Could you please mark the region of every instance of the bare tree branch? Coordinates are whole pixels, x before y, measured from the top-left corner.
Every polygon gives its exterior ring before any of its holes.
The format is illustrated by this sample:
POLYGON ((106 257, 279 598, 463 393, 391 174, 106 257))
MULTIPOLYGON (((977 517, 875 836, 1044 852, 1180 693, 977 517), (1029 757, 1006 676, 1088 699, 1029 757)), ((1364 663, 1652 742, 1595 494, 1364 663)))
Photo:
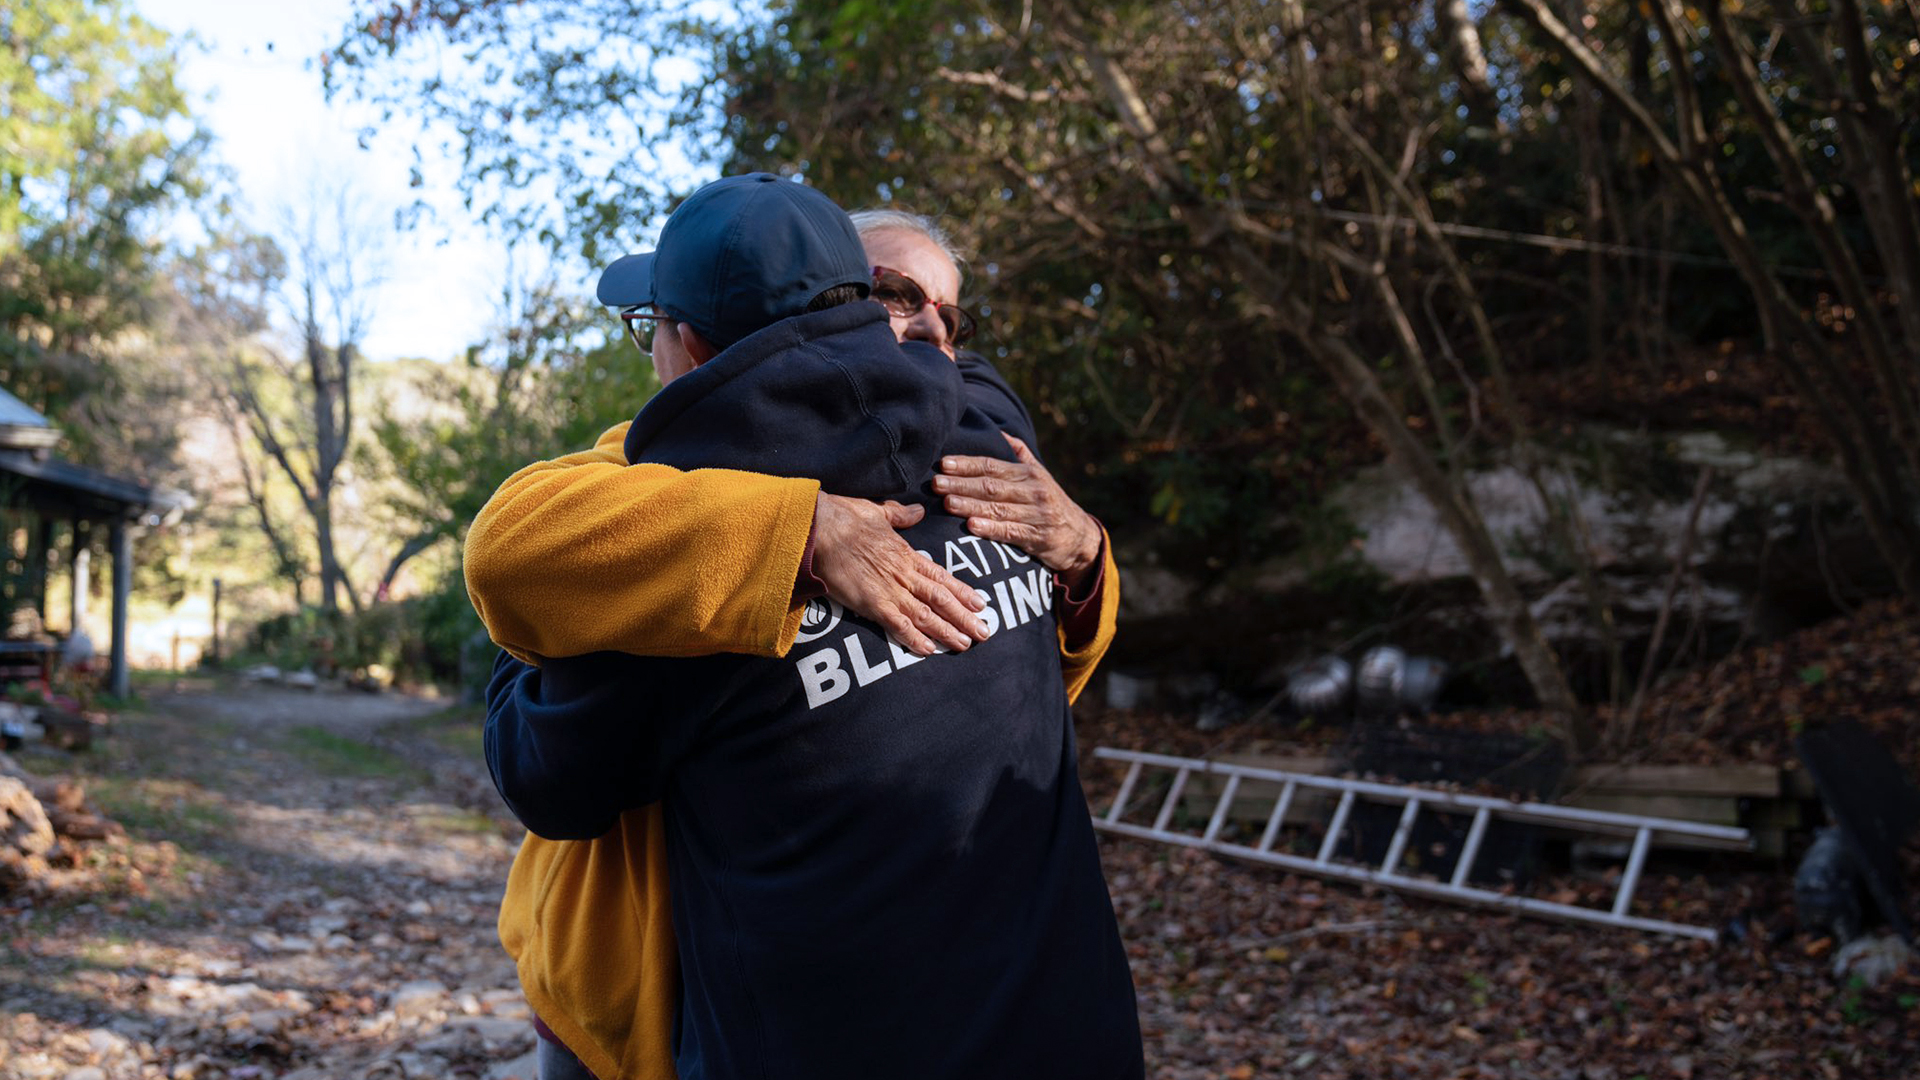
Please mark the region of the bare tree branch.
POLYGON ((1179 179, 1178 164, 1128 73, 1089 38, 1081 44, 1081 58, 1106 92, 1109 104, 1144 152, 1150 182, 1186 221, 1199 244, 1222 244, 1256 300, 1257 307, 1308 350, 1433 508, 1466 558, 1494 624, 1511 647, 1545 709, 1561 718, 1569 746, 1576 756, 1594 749, 1599 737, 1572 692, 1554 654, 1512 578, 1478 510, 1405 425, 1405 410, 1394 404, 1372 369, 1342 336, 1320 328, 1309 305, 1275 275, 1267 258, 1248 241, 1250 237, 1273 232, 1249 218, 1242 209, 1204 200, 1179 179))
POLYGON ((952 84, 982 87, 999 96, 1024 103, 1081 102, 1088 100, 1089 96, 1080 91, 1062 88, 1039 90, 1030 90, 1007 81, 996 72, 957 71, 943 66, 935 70, 936 76, 952 84))

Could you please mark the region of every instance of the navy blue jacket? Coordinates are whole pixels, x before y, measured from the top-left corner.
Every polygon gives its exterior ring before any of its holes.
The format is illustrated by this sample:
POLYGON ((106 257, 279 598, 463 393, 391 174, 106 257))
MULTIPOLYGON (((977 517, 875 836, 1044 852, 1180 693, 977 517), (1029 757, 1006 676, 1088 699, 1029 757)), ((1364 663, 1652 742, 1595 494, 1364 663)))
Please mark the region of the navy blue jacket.
POLYGON ((681 1080, 1036 1077, 1117 1080, 1144 1075, 1134 996, 1080 784, 1059 662, 1050 574, 1021 551, 975 538, 941 509, 927 486, 941 453, 1010 456, 1001 429, 1033 442, 1025 412, 984 360, 970 358, 966 373, 929 346, 895 344, 880 306, 858 303, 785 321, 749 337, 656 394, 628 433, 628 460, 816 477, 830 493, 926 503, 930 514, 904 536, 986 597, 992 636, 963 654, 916 658, 829 600, 815 601, 788 657, 639 658, 611 653, 548 661, 540 670, 503 659, 489 692, 488 755, 503 796, 533 831, 556 839, 597 836, 624 810, 665 799, 673 910, 685 985, 675 1051, 681 1080))

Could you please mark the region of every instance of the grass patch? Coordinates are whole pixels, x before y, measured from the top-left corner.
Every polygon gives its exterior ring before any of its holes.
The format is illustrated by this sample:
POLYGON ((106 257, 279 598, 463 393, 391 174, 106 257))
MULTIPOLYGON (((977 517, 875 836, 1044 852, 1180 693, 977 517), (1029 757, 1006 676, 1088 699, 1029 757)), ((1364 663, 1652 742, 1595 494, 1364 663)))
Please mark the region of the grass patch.
POLYGON ((11 756, 27 771, 40 776, 76 772, 90 762, 86 757, 67 751, 57 749, 37 741, 25 745, 11 756))
POLYGON ((483 754, 482 739, 485 716, 484 708, 472 705, 457 705, 420 718, 397 722, 411 734, 423 738, 440 750, 465 758, 479 759, 483 754))
POLYGON ((394 778, 418 775, 417 770, 392 752, 313 726, 302 725, 292 728, 287 734, 287 744, 304 762, 322 775, 373 778, 394 778))
POLYGON ((138 837, 198 841, 229 835, 235 826, 233 816, 221 798, 193 784, 181 780, 94 776, 85 781, 86 794, 110 817, 138 837))
POLYGON ((128 935, 119 931, 109 931, 81 942, 76 951, 77 958, 85 965, 97 968, 108 969, 121 966, 125 955, 134 943, 128 935))
POLYGON ((151 712, 151 705, 142 692, 142 688, 130 685, 128 695, 124 697, 108 692, 99 693, 95 701, 95 707, 108 713, 117 716, 124 714, 143 714, 151 712))
POLYGON ((479 812, 450 810, 429 812, 419 819, 422 825, 437 832, 463 834, 489 834, 498 832, 499 827, 492 818, 479 812))
POLYGON ((483 739, 483 721, 476 719, 462 722, 435 726, 425 732, 427 738, 439 748, 451 754, 469 758, 478 759, 484 756, 483 739))
POLYGON ((26 914, 20 925, 28 940, 51 938, 65 925, 69 924, 76 915, 75 909, 82 901, 68 897, 57 896, 37 902, 26 914))

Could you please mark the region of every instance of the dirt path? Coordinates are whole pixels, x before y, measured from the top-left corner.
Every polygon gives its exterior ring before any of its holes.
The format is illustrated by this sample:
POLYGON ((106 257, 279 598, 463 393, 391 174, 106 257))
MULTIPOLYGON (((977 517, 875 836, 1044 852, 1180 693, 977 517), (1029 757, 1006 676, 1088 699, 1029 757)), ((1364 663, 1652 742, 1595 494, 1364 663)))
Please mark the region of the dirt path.
POLYGON ((73 773, 129 836, 89 847, 46 896, 0 898, 0 1077, 108 1080, 122 1078, 531 1077, 532 1033, 511 965, 498 947, 492 924, 519 829, 498 812, 479 754, 477 716, 436 701, 403 696, 203 684, 153 696, 150 709, 121 716, 103 747, 80 757, 30 751, 20 762, 37 773, 73 773))

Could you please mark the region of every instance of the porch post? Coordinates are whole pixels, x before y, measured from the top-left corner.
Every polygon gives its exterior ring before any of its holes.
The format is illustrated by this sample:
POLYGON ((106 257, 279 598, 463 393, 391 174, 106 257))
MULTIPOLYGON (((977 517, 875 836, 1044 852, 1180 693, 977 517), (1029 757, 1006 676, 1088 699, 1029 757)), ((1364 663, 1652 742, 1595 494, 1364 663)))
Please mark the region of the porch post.
POLYGON ((131 534, 125 520, 115 519, 110 525, 110 542, 113 566, 112 627, 110 671, 110 692, 121 698, 127 697, 130 690, 130 678, 127 657, 128 606, 131 588, 132 565, 131 534))
POLYGON ((39 513, 28 567, 29 585, 33 599, 34 608, 38 612, 43 630, 46 624, 47 608, 46 599, 50 560, 53 550, 54 520, 43 513, 39 513))
POLYGON ((71 558, 72 586, 69 617, 69 634, 84 629, 91 586, 91 557, 89 524, 83 520, 76 519, 72 525, 72 554, 71 558))

